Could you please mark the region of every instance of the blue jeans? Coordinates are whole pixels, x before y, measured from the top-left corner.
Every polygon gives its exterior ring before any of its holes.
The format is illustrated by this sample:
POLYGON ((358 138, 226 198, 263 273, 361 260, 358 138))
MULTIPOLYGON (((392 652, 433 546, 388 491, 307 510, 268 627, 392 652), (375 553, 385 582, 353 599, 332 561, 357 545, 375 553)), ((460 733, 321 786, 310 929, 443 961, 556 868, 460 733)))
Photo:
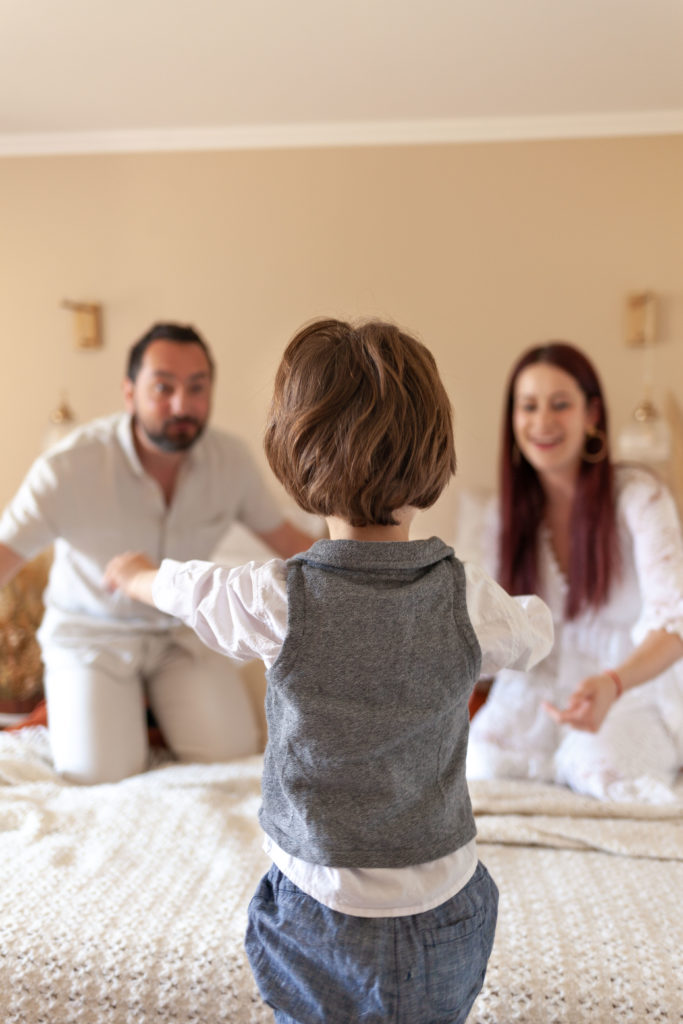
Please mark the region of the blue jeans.
POLYGON ((273 1008, 278 1024, 449 1024, 463 1024, 483 984, 487 963, 492 949, 497 915, 498 889, 481 862, 471 880, 457 895, 433 910, 412 916, 369 918, 347 915, 331 910, 301 891, 273 865, 263 878, 251 902, 245 946, 263 1000, 273 1008))

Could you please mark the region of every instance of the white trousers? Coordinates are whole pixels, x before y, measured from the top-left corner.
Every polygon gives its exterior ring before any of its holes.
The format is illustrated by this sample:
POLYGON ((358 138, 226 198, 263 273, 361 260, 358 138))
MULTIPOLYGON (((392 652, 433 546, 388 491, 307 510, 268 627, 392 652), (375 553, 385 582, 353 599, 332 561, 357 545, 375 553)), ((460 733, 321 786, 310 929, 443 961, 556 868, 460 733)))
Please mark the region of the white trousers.
POLYGON ((67 778, 82 783, 114 782, 147 769, 149 752, 145 705, 147 701, 173 754, 182 761, 220 762, 260 751, 261 739, 256 713, 245 682, 235 664, 205 647, 190 631, 182 629, 169 636, 159 635, 120 638, 107 644, 90 644, 86 647, 49 644, 43 647, 49 733, 55 768, 67 778))

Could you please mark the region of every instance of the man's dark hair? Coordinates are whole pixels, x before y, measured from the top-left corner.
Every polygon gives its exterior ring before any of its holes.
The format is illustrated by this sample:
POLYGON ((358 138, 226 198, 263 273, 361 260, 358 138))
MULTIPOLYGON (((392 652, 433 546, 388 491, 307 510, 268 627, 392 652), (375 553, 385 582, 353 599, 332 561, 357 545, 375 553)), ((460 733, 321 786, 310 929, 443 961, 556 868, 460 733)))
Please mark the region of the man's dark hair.
POLYGON ((157 322, 130 348, 126 373, 127 378, 133 382, 135 381, 142 364, 145 352, 150 344, 158 340, 163 340, 181 344, 194 344, 199 346, 207 358, 212 379, 214 375, 214 363, 209 347, 193 326, 167 322, 157 322))

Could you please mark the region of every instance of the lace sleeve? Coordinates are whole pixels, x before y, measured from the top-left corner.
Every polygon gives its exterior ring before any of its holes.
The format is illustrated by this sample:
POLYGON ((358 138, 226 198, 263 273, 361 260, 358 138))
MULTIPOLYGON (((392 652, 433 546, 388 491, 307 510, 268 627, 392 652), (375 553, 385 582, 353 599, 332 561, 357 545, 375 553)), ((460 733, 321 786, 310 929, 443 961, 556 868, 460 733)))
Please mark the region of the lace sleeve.
POLYGON ((664 484, 651 473, 641 470, 627 470, 619 496, 619 513, 626 525, 633 544, 633 555, 643 602, 640 616, 632 630, 632 639, 638 644, 650 630, 663 629, 678 633, 683 639, 683 537, 676 507, 672 496, 664 484))

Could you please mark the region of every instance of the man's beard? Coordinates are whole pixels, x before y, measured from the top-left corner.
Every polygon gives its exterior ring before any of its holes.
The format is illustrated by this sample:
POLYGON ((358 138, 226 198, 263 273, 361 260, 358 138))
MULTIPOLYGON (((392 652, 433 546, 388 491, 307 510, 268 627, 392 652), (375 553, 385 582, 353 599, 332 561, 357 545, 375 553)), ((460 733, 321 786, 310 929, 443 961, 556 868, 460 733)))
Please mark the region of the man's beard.
POLYGON ((206 424, 192 417, 180 417, 168 419, 164 422, 160 432, 151 432, 143 422, 138 419, 139 424, 150 442, 159 449, 168 452, 177 452, 186 450, 193 446, 203 433, 206 424), (177 424, 183 424, 185 429, 179 428, 177 424))

